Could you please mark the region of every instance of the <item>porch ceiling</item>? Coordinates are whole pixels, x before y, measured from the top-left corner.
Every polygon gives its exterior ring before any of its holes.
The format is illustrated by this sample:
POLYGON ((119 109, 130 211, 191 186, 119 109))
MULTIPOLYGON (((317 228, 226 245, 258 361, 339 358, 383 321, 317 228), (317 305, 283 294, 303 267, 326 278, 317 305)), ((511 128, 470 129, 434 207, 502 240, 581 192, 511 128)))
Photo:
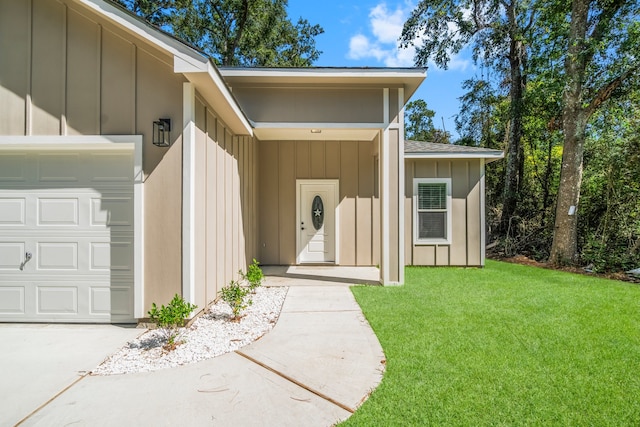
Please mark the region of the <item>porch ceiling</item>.
POLYGON ((274 140, 302 140, 300 141, 315 140, 364 141, 369 141, 373 140, 380 130, 379 128, 338 128, 316 127, 305 125, 305 127, 261 127, 257 123, 253 134, 259 139, 263 141, 274 140))

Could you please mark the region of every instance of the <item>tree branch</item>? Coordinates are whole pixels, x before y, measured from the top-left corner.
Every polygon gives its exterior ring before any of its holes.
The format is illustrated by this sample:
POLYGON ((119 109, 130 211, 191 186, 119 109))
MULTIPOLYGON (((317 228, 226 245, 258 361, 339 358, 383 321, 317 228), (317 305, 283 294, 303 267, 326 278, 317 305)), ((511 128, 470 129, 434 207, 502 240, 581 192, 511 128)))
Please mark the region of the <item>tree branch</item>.
POLYGON ((632 74, 640 68, 640 63, 635 64, 635 65, 607 83, 597 91, 596 95, 586 109, 587 119, 605 102, 609 99, 614 91, 632 74))
POLYGON ((248 17, 249 11, 249 0, 243 0, 242 3, 240 16, 236 24, 236 34, 234 38, 230 38, 230 42, 222 65, 236 65, 230 63, 234 55, 236 49, 239 43, 245 29, 248 17))

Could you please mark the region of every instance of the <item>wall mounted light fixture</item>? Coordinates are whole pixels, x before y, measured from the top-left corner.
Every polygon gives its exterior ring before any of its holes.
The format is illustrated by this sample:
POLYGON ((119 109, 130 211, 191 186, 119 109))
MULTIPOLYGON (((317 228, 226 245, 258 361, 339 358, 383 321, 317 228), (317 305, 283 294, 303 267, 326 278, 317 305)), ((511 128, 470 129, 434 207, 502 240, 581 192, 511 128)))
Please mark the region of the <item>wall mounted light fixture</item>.
POLYGON ((170 142, 171 120, 167 118, 161 118, 153 122, 153 144, 160 147, 170 147, 170 142))

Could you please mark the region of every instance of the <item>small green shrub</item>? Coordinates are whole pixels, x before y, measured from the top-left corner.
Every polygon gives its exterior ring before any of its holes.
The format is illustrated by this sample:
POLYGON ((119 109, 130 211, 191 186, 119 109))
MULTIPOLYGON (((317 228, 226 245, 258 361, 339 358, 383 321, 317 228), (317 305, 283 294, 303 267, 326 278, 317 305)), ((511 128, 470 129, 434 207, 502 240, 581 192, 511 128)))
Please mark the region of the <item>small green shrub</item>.
POLYGON ((239 273, 243 279, 247 281, 248 285, 250 291, 255 292, 256 289, 261 286, 264 276, 263 272, 259 266, 259 262, 254 258, 252 264, 249 265, 245 274, 241 270, 239 273))
POLYGON ((233 313, 233 319, 237 320, 241 317, 240 313, 250 305, 252 304, 252 300, 246 298, 250 292, 249 289, 241 286, 240 282, 232 280, 228 286, 222 288, 220 291, 221 298, 229 305, 233 313))
POLYGON ((192 311, 196 309, 196 305, 187 302, 181 297, 177 293, 167 306, 162 305, 159 309, 155 303, 152 303, 152 307, 148 314, 150 318, 157 326, 163 335, 166 341, 164 348, 169 351, 174 349, 179 344, 178 339, 180 335, 179 328, 183 327, 186 319, 188 318, 192 311))

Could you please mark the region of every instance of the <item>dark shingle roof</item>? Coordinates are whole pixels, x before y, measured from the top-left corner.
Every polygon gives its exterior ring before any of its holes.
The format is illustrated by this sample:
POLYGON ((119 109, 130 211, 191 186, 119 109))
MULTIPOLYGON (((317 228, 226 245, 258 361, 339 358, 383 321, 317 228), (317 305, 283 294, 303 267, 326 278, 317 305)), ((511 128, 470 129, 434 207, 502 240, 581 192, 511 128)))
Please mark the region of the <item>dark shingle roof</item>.
POLYGON ((503 156, 503 151, 479 147, 473 147, 442 143, 435 143, 419 141, 405 140, 404 150, 405 154, 422 155, 431 155, 445 157, 448 155, 455 157, 462 157, 466 156, 477 157, 500 158, 503 156))

